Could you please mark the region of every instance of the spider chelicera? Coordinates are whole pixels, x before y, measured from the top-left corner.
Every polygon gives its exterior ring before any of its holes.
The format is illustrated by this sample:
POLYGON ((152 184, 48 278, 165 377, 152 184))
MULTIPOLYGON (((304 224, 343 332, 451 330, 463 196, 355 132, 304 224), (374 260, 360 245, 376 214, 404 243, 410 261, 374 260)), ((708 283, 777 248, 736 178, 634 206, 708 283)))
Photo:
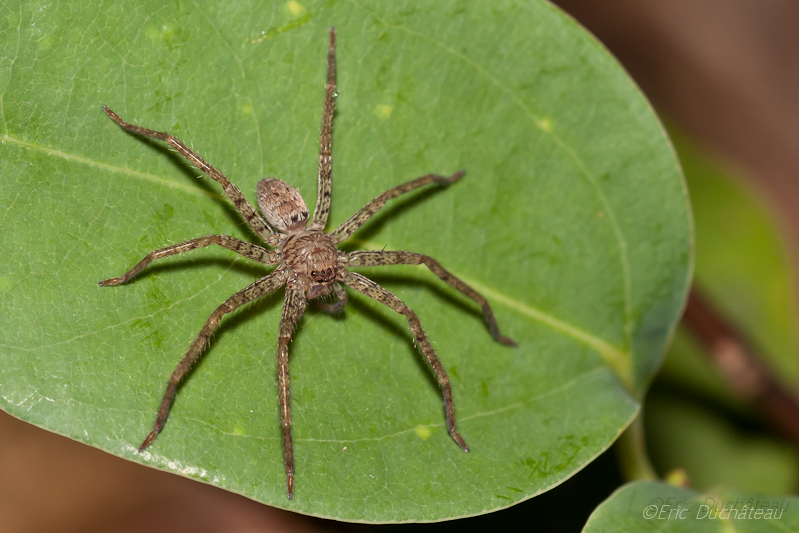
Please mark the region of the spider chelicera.
POLYGON ((425 333, 416 314, 396 296, 364 276, 348 270, 352 268, 404 264, 413 265, 424 264, 438 277, 478 303, 493 338, 504 345, 516 346, 514 342, 501 334, 489 304, 483 296, 426 255, 405 251, 358 251, 347 253, 337 249, 338 244, 348 238, 391 199, 428 184, 448 185, 460 179, 464 170, 448 176, 429 174, 390 189, 368 203, 331 233, 325 233, 331 198, 331 129, 335 106, 335 30, 331 28, 320 144, 317 203, 309 226, 309 212, 298 190, 278 179, 262 179, 257 186, 258 204, 266 220, 259 215, 237 187, 222 174, 172 135, 129 124, 107 106, 102 108, 112 120, 127 131, 163 141, 222 186, 226 194, 251 228, 271 249, 227 236, 211 235, 194 239, 151 252, 122 276, 101 281, 100 286, 113 286, 127 282, 154 260, 215 244, 260 263, 277 266, 274 271, 230 297, 211 314, 170 377, 152 430, 139 447, 139 452, 150 446, 163 427, 179 384, 196 361, 225 314, 285 286, 285 295, 277 346, 278 388, 288 499, 292 498, 294 486, 294 461, 291 431, 289 373, 289 344, 294 330, 305 309, 307 301, 330 295, 337 299, 333 302, 314 302, 324 311, 334 313, 341 311, 347 303, 347 294, 341 285, 345 285, 382 303, 407 318, 416 341, 441 385, 448 432, 465 453, 470 450, 457 430, 451 388, 448 376, 425 333))

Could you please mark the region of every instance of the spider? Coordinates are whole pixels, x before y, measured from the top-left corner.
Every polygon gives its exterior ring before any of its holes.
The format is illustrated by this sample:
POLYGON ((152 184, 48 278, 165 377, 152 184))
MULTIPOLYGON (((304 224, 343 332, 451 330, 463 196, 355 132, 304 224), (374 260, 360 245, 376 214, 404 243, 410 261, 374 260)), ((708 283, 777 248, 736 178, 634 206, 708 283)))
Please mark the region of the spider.
POLYGON ((174 136, 127 123, 116 113, 103 105, 104 112, 124 130, 163 141, 223 187, 226 194, 251 228, 271 249, 227 236, 209 235, 152 251, 122 276, 98 282, 100 286, 115 286, 128 282, 154 260, 215 244, 265 265, 276 265, 274 271, 233 295, 213 311, 170 377, 153 428, 139 448, 140 452, 150 446, 162 429, 179 385, 201 353, 223 316, 244 305, 286 286, 277 347, 278 393, 288 500, 293 497, 295 472, 291 427, 289 375, 289 342, 308 301, 327 296, 336 297, 334 302, 315 302, 324 312, 337 313, 346 306, 348 298, 342 284, 380 302, 407 318, 415 340, 436 376, 442 390, 447 427, 451 436, 465 453, 470 449, 457 431, 451 386, 446 372, 426 335, 416 314, 396 296, 351 268, 406 264, 427 266, 432 273, 479 304, 492 337, 501 344, 515 346, 514 341, 501 334, 489 304, 483 296, 444 268, 434 259, 422 254, 405 251, 358 251, 347 253, 337 249, 337 245, 353 234, 389 200, 428 184, 450 185, 465 175, 462 170, 448 177, 429 174, 390 189, 372 200, 331 233, 324 233, 331 201, 331 131, 336 99, 335 48, 335 29, 331 27, 327 64, 327 75, 320 140, 317 202, 309 225, 309 212, 298 190, 281 180, 270 178, 259 181, 257 185, 258 204, 266 220, 258 214, 236 185, 174 136))

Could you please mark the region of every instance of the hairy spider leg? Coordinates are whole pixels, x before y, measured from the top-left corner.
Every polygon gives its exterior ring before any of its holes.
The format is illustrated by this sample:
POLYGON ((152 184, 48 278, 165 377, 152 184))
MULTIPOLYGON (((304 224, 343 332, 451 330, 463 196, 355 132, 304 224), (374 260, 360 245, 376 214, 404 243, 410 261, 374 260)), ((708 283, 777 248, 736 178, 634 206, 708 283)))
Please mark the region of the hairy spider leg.
POLYGON ((288 499, 292 499, 294 487, 294 458, 291 428, 289 367, 289 350, 288 346, 295 328, 305 309, 306 305, 305 297, 301 288, 293 286, 290 280, 286 288, 284 305, 280 324, 277 351, 278 381, 278 393, 284 451, 284 462, 286 475, 288 499))
POLYGON ((431 257, 417 253, 405 251, 356 251, 349 254, 349 267, 356 267, 395 265, 405 264, 410 265, 424 264, 432 272, 441 279, 479 304, 482 308, 484 319, 494 340, 502 344, 510 346, 518 346, 513 340, 501 334, 499 327, 487 299, 453 274, 442 267, 440 263, 431 257))
POLYGON ((340 243, 350 236, 385 205, 387 201, 409 192, 430 183, 436 183, 442 185, 448 185, 457 181, 466 173, 462 170, 448 177, 434 174, 426 175, 389 189, 372 200, 342 224, 332 233, 340 243))
POLYGON ((266 295, 280 288, 286 281, 286 274, 284 270, 278 269, 273 273, 258 280, 230 297, 211 314, 200 332, 191 344, 188 350, 170 376, 156 419, 153 430, 149 433, 139 448, 141 452, 150 445, 163 428, 179 384, 197 360, 211 335, 218 326, 223 316, 248 303, 266 295))
POLYGON ((164 248, 152 251, 122 276, 105 280, 99 282, 99 286, 113 286, 125 283, 131 279, 153 261, 173 255, 190 251, 199 248, 215 244, 233 251, 243 256, 264 264, 277 264, 280 259, 280 253, 275 250, 269 250, 260 246, 231 237, 216 235, 211 235, 190 240, 164 248))
POLYGON ((239 188, 228 180, 223 174, 205 161, 178 139, 170 134, 141 127, 123 121, 120 116, 108 107, 102 106, 105 113, 122 128, 133 133, 164 141, 168 144, 200 170, 220 184, 233 204, 251 228, 267 243, 274 246, 278 243, 279 237, 246 199, 239 188))
POLYGON ((332 183, 332 121, 335 110, 336 86, 335 41, 335 28, 331 28, 327 68, 327 81, 325 87, 325 95, 320 140, 320 147, 317 202, 315 207, 311 229, 323 230, 326 225, 330 208, 332 183))
POLYGON ((442 389, 447 426, 451 436, 464 452, 469 452, 469 448, 456 429, 455 413, 451 385, 447 374, 428 339, 416 314, 396 296, 373 281, 357 273, 349 272, 345 284, 350 287, 383 304, 406 317, 408 321, 417 344, 421 350, 435 374, 442 389))

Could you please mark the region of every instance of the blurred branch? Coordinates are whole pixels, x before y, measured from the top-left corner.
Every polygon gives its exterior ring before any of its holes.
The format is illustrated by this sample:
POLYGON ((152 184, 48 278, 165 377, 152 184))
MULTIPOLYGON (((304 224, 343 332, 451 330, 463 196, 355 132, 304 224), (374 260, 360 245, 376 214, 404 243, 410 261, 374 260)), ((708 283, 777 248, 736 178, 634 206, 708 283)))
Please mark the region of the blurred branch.
POLYGON ((742 334, 713 308, 710 303, 699 294, 696 289, 692 288, 684 315, 683 322, 703 345, 706 353, 724 378, 734 393, 744 400, 754 404, 772 427, 799 449, 799 403, 794 395, 782 387, 769 369, 765 366, 742 334))

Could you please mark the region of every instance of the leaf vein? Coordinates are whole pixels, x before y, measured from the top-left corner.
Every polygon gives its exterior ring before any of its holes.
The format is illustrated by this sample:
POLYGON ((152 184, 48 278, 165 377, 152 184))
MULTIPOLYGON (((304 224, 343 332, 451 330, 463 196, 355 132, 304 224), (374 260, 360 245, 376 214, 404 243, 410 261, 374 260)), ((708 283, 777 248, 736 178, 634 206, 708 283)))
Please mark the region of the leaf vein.
POLYGON ((70 161, 83 164, 108 171, 122 173, 174 189, 178 189, 192 194, 198 196, 210 197, 216 199, 223 199, 221 195, 194 187, 171 181, 156 175, 137 171, 132 169, 109 164, 73 154, 32 142, 14 138, 6 135, 0 136, 0 143, 10 143, 21 147, 38 151, 70 161))
MULTIPOLYGON (((607 371, 607 366, 598 366, 575 377, 564 383, 538 395, 531 397, 524 401, 514 403, 493 410, 480 412, 460 418, 460 422, 495 416, 501 413, 521 408, 535 403, 547 397, 566 392, 596 374, 607 371)), ((445 427, 445 422, 416 426, 378 437, 372 437, 341 439, 295 438, 296 441, 326 443, 349 444, 363 442, 378 442, 414 432, 420 427, 433 428, 445 427)), ((280 436, 268 437, 222 431, 206 420, 195 418, 188 418, 193 422, 203 424, 214 429, 223 435, 241 438, 252 438, 264 441, 271 440, 279 440, 280 436)), ((638 404, 634 400, 630 399, 632 403, 638 404)))

